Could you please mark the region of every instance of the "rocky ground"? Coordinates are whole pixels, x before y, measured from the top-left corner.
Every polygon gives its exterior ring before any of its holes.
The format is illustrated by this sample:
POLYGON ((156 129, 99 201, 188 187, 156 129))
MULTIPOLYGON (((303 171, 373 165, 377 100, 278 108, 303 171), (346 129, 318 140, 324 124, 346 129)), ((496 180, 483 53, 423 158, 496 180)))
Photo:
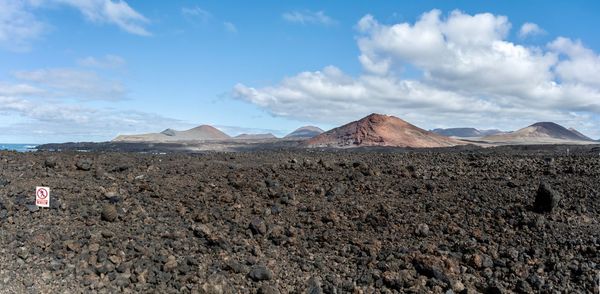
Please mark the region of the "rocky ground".
POLYGON ((45 152, 26 153, 0 152, 0 293, 103 293, 128 292, 183 293, 511 293, 595 293, 600 273, 600 148, 574 147, 566 157, 565 149, 505 148, 491 149, 428 150, 412 152, 406 150, 318 151, 283 151, 194 154, 165 154, 45 152), (51 208, 34 207, 34 186, 51 187, 51 208))

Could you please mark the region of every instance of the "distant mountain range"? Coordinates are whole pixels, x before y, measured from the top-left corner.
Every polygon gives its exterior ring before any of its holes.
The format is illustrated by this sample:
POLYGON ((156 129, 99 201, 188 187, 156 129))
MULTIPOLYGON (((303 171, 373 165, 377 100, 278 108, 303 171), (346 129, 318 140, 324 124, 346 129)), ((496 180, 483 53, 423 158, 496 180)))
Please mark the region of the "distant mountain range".
POLYGON ((513 132, 504 132, 497 130, 479 130, 475 128, 459 128, 437 129, 429 131, 417 127, 397 117, 373 113, 363 118, 325 132, 318 127, 306 126, 299 128, 282 138, 278 138, 271 133, 261 134, 241 134, 233 138, 221 131, 209 125, 203 125, 189 130, 181 131, 167 129, 159 133, 154 133, 134 135, 122 135, 115 138, 113 142, 175 143, 213 141, 246 141, 250 143, 273 142, 286 142, 301 141, 298 147, 327 147, 342 148, 366 146, 420 147, 445 147, 468 144, 496 145, 501 144, 558 144, 562 143, 589 144, 595 141, 572 128, 568 129, 553 122, 539 122, 513 132))
POLYGON ((178 131, 171 129, 167 129, 159 133, 154 133, 134 135, 121 135, 112 140, 115 142, 160 142, 158 143, 169 142, 197 141, 214 140, 226 140, 231 138, 230 136, 215 128, 209 125, 203 125, 184 131, 178 131))
POLYGON ((466 127, 464 128, 439 128, 431 130, 433 132, 437 134, 450 137, 469 138, 477 137, 481 137, 503 133, 502 131, 495 129, 481 130, 474 128, 470 128, 466 127))
POLYGON ((493 135, 482 138, 482 140, 491 142, 510 143, 524 144, 531 143, 551 143, 574 142, 593 142, 593 140, 572 128, 568 129, 558 124, 551 122, 539 122, 513 132, 493 135))
MULTIPOLYGON (((178 131, 170 128, 158 133, 154 133, 130 135, 120 135, 111 141, 116 142, 146 142, 169 143, 179 142, 208 141, 247 140, 249 141, 256 140, 274 140, 279 139, 271 133, 261 134, 241 134, 234 137, 231 137, 218 129, 209 125, 202 125, 185 131, 178 131)), ((322 133, 323 130, 314 126, 305 126, 297 129, 283 137, 288 140, 306 140, 322 133)))

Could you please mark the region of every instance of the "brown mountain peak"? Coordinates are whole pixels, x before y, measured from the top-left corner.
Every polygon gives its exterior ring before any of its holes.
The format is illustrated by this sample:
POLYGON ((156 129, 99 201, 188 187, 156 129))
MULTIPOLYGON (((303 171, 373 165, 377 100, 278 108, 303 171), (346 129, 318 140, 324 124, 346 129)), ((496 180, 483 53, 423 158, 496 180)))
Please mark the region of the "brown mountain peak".
POLYGON ((415 126, 399 118, 392 116, 373 113, 357 121, 352 122, 324 133, 311 139, 307 143, 308 146, 319 147, 345 147, 368 146, 420 147, 444 147, 462 144, 462 142, 426 131, 415 126))

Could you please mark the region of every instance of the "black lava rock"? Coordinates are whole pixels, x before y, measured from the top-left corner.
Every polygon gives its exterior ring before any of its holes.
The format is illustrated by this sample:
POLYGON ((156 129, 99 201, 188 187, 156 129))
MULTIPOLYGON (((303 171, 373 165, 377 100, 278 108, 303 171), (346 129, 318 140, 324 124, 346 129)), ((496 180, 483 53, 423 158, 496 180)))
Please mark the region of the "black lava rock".
POLYGON ((248 277, 255 281, 271 280, 273 277, 273 272, 269 269, 263 265, 257 265, 253 267, 248 275, 248 277))
POLYGON ((309 279, 308 283, 308 287, 306 293, 311 294, 322 294, 323 292, 320 280, 317 278, 313 277, 309 279))
POLYGON ((45 159, 44 166, 48 168, 55 168, 57 166, 57 162, 56 157, 52 156, 45 159))
POLYGON ((561 199, 561 195, 556 191, 546 182, 542 182, 539 187, 535 199, 534 206, 534 210, 538 212, 550 212, 557 207, 559 202, 561 199))
POLYGON ((91 160, 86 158, 82 158, 77 161, 76 166, 78 170, 88 171, 90 170, 92 166, 92 162, 91 160))
POLYGON ((254 218, 256 219, 253 219, 249 226, 249 227, 254 234, 264 234, 267 232, 267 228, 265 223, 262 219, 258 218, 254 218))

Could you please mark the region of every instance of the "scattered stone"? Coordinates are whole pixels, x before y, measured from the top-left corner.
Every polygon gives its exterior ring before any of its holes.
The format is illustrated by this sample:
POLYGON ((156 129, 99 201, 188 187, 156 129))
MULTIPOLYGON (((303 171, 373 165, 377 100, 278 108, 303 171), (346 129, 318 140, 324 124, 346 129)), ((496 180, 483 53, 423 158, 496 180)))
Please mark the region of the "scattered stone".
POLYGON ((76 162, 76 166, 78 170, 87 171, 91 170, 92 165, 92 161, 90 159, 86 158, 81 158, 76 162))
POLYGON ((0 176, 0 187, 6 187, 9 183, 10 185, 10 181, 4 178, 1 178, 0 176))
POLYGON ((33 204, 27 204, 26 206, 29 212, 33 213, 39 211, 39 207, 37 205, 33 204))
POLYGON ((94 285, 98 283, 100 279, 97 275, 92 273, 93 274, 88 274, 83 277, 83 285, 87 286, 94 285))
POLYGON ((93 244, 88 245, 88 248, 90 252, 96 252, 98 251, 100 247, 99 244, 95 243, 91 243, 93 244))
POLYGON ((249 226, 251 230, 254 234, 259 234, 263 235, 267 232, 267 228, 265 223, 263 219, 259 218, 254 218, 251 222, 249 226))
POLYGON ((48 168, 55 168, 57 165, 57 158, 53 156, 52 156, 45 158, 44 166, 48 168))
POLYGON ((426 224, 419 224, 416 229, 415 232, 418 236, 424 237, 428 236, 430 232, 429 230, 429 226, 426 224))
POLYGON ((322 294, 323 292, 321 283, 320 279, 319 279, 315 277, 311 277, 308 281, 307 285, 307 289, 306 293, 309 294, 322 294))
POLYGON ((339 183, 335 185, 328 190, 325 195, 326 199, 330 201, 337 197, 344 195, 347 189, 345 185, 341 183, 339 183))
POLYGON ((515 291, 518 293, 532 293, 533 291, 532 287, 531 287, 527 281, 523 280, 519 280, 516 285, 515 291))
POLYGON ((239 262, 232 260, 228 262, 226 264, 226 269, 231 271, 232 272, 237 273, 241 273, 245 274, 249 272, 249 267, 239 262))
POLYGON ((24 260, 27 260, 29 256, 29 250, 25 247, 20 247, 17 252, 17 256, 24 260))
POLYGON ((67 240, 69 241, 65 241, 64 244, 67 249, 74 252, 78 252, 81 248, 81 245, 75 240, 67 240))
POLYGON ((401 290, 407 288, 410 284, 415 278, 411 271, 407 270, 402 270, 399 272, 387 271, 382 274, 383 281, 386 286, 392 289, 401 290))
POLYGON ((111 204, 108 204, 104 205, 102 210, 101 215, 102 220, 110 222, 114 222, 117 218, 118 215, 117 210, 115 206, 111 204))
POLYGON ((534 209, 538 212, 550 212, 557 207, 561 199, 561 195, 556 191, 546 182, 542 182, 539 186, 535 199, 534 205, 534 209))
POLYGON ((176 256, 170 255, 167 259, 163 266, 163 271, 168 272, 170 272, 177 268, 178 263, 175 257, 176 256))
POLYGON ((418 273, 427 277, 437 279, 445 283, 449 283, 450 281, 448 277, 444 272, 443 266, 443 262, 438 259, 438 258, 430 256, 423 256, 425 257, 416 258, 413 262, 414 267, 417 272, 418 273))
POLYGON ((273 277, 273 272, 269 269, 263 265, 254 265, 248 275, 252 280, 256 281, 271 280, 273 277))
POLYGON ((269 285, 263 285, 258 289, 257 293, 260 294, 279 294, 280 292, 276 287, 269 285))
POLYGON ((474 255, 471 255, 468 261, 468 264, 473 267, 477 269, 479 269, 483 267, 483 259, 481 255, 477 254, 472 254, 474 255))

